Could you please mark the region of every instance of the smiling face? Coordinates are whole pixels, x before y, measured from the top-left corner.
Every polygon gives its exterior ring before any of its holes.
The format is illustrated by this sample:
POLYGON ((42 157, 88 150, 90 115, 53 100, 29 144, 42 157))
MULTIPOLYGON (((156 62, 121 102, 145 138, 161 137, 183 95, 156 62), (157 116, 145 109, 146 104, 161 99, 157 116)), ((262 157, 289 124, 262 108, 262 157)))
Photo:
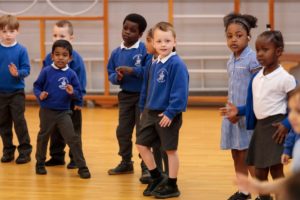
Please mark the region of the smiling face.
POLYGON ((246 31, 242 25, 234 23, 231 23, 227 28, 226 33, 227 45, 229 49, 233 52, 236 57, 239 57, 242 52, 246 47, 248 45, 249 39, 249 38, 246 31))
POLYGON ((19 33, 17 29, 8 29, 8 26, 5 26, 1 31, 0 29, 0 33, 1 43, 5 45, 12 45, 16 40, 16 38, 18 34, 19 33))
POLYGON ((61 69, 65 67, 66 67, 66 66, 71 60, 72 59, 69 52, 66 48, 60 47, 56 47, 54 50, 54 51, 51 55, 53 61, 56 67, 57 67, 61 69))
POLYGON ((159 29, 155 29, 153 36, 153 45, 157 53, 160 57, 161 58, 163 58, 169 55, 173 50, 176 45, 176 40, 171 30, 165 31, 163 31, 159 29))
POLYGON ((275 67, 278 66, 278 60, 280 56, 282 53, 282 48, 280 48, 276 47, 274 43, 270 42, 266 37, 258 37, 256 41, 256 45, 257 59, 261 65, 267 68, 275 67))
POLYGON ((126 20, 123 25, 122 34, 122 38, 126 47, 130 47, 136 43, 142 35, 143 34, 139 32, 139 27, 138 23, 133 22, 128 20, 126 20))

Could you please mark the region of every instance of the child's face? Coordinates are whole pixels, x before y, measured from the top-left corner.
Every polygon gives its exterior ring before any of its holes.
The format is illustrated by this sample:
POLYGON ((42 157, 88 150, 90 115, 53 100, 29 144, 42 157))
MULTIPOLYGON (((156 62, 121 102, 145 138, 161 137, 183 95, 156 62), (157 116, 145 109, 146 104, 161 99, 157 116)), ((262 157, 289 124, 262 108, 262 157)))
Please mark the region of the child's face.
POLYGON ((53 61, 55 65, 55 66, 61 69, 65 67, 71 60, 72 59, 70 55, 68 50, 65 48, 61 47, 57 47, 51 55, 53 61))
POLYGON ((288 103, 290 111, 288 117, 290 122, 292 126, 292 127, 296 133, 300 134, 300 101, 299 103, 300 98, 300 94, 296 94, 289 99, 289 103, 288 103))
POLYGON ((240 56, 240 55, 245 48, 247 47, 249 40, 249 38, 246 31, 241 25, 232 23, 227 28, 226 34, 227 44, 228 48, 233 52, 235 56, 240 56))
POLYGON ((151 37, 147 37, 146 40, 146 45, 147 53, 155 55, 153 54, 156 54, 156 52, 153 46, 153 39, 151 37))
POLYGON ((5 45, 12 45, 16 40, 16 38, 19 32, 15 29, 13 30, 8 29, 6 25, 6 27, 4 29, 0 30, 0 34, 1 42, 2 43, 5 45))
POLYGON ((173 49, 176 45, 176 42, 175 37, 174 37, 172 32, 170 31, 162 31, 158 29, 157 28, 154 32, 153 37, 154 35, 153 41, 153 45, 157 53, 160 57, 161 58, 163 58, 167 56, 171 53, 173 49))
POLYGON ((53 28, 53 36, 52 34, 53 42, 54 42, 58 40, 66 40, 70 42, 72 42, 73 38, 73 35, 70 35, 69 31, 69 27, 68 26, 60 27, 59 27, 55 25, 53 28))
POLYGON ((272 44, 274 43, 267 41, 269 40, 263 37, 258 37, 258 38, 256 41, 256 47, 257 59, 261 65, 267 68, 272 67, 276 67, 278 64, 278 59, 282 52, 282 49, 280 48, 276 48, 275 44, 272 44))
POLYGON ((137 23, 126 20, 124 24, 123 25, 122 34, 122 38, 126 47, 129 47, 135 44, 139 39, 142 35, 139 31, 139 25, 137 23))

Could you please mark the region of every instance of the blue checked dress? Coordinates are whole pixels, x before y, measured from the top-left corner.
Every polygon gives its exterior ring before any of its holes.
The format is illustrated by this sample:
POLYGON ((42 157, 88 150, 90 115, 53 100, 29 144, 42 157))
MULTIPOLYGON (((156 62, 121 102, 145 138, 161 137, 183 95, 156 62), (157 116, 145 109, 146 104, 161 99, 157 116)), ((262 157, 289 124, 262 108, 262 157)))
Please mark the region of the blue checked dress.
MULTIPOLYGON (((232 53, 227 63, 228 79, 228 101, 232 103, 237 106, 246 105, 247 90, 249 82, 251 78, 252 73, 251 72, 260 66, 256 58, 256 54, 248 45, 243 51, 237 60, 232 53)), ((240 117, 239 121, 235 124, 233 124, 224 116, 222 121, 221 136, 221 149, 230 149, 243 150, 248 148, 253 131, 251 130, 246 130, 246 126, 245 117, 240 117)))

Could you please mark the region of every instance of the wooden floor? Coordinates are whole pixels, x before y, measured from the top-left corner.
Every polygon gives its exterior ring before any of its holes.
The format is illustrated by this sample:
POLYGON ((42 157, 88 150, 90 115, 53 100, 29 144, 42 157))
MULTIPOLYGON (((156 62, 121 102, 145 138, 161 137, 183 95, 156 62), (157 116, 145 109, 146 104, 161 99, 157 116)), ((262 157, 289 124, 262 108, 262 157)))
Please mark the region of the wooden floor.
MULTIPOLYGON (((108 169, 117 165, 120 159, 117 153, 118 148, 115 136, 115 129, 117 125, 117 119, 118 113, 117 108, 103 109, 105 108, 84 108, 83 113, 83 139, 84 151, 87 162, 93 177, 89 180, 83 180, 78 177, 77 170, 68 170, 65 166, 57 167, 47 167, 48 173, 46 176, 36 175, 34 169, 35 164, 34 153, 32 156, 32 160, 29 164, 21 165, 17 165, 13 162, 8 164, 0 163, 0 199, 10 199, 51 200, 55 199, 90 200, 96 199, 115 200, 133 200, 152 199, 152 197, 143 197, 142 192, 145 186, 139 183, 140 170, 139 165, 140 161, 137 156, 137 152, 134 147, 135 174, 129 175, 110 176, 106 173, 108 169)), ((178 182, 182 195, 176 199, 193 200, 218 200, 227 199, 229 195, 236 190, 232 182, 234 176, 231 159, 229 151, 221 151, 219 148, 221 118, 218 112, 218 108, 189 108, 184 115, 183 124, 180 135, 179 153, 181 165, 178 178, 178 182)), ((28 106, 26 112, 27 121, 35 153, 36 136, 39 128, 38 107, 32 106, 28 106)))

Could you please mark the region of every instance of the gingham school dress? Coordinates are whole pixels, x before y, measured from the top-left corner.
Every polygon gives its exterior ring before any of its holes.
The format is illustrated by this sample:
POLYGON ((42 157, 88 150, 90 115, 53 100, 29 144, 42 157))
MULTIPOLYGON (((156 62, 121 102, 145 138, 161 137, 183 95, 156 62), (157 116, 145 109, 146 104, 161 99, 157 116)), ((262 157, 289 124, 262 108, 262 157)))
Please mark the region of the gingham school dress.
MULTIPOLYGON (((237 106, 246 105, 247 89, 252 75, 251 71, 259 67, 259 64, 256 58, 256 54, 248 45, 243 51, 237 60, 232 53, 227 63, 228 79, 228 101, 232 103, 237 106)), ((253 131, 251 130, 246 130, 246 125, 245 118, 243 115, 236 124, 232 124, 226 117, 223 117, 222 123, 221 134, 221 149, 230 149, 243 150, 248 148, 253 131)))

